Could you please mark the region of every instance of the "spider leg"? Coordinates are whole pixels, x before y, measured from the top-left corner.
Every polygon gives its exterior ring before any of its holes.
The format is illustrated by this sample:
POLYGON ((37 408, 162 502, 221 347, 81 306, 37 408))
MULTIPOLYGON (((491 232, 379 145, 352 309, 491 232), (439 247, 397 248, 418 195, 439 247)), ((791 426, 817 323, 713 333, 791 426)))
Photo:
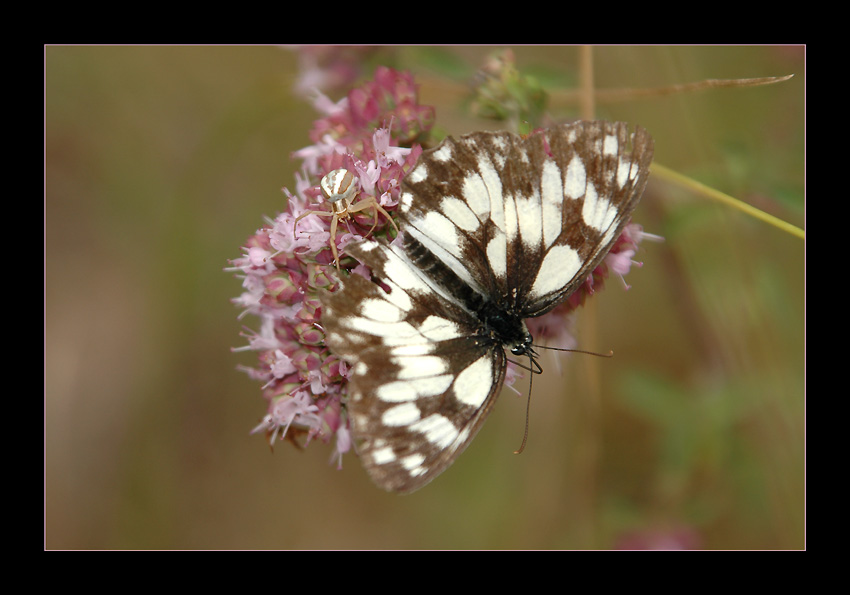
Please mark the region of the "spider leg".
MULTIPOLYGON (((395 230, 397 235, 400 232, 396 224, 388 212, 375 200, 374 206, 376 210, 381 212, 387 220, 391 223, 395 230)), ((377 215, 375 215, 375 216, 377 220, 377 215)))
POLYGON ((374 223, 367 236, 371 234, 377 226, 378 222, 378 212, 380 212, 394 227, 397 233, 399 231, 397 226, 387 211, 381 207, 379 203, 372 196, 348 207, 347 211, 350 213, 364 210, 371 207, 373 210, 374 223))
POLYGON ((297 236, 296 235, 296 231, 297 223, 302 219, 310 215, 329 216, 333 216, 336 214, 332 212, 324 211, 311 210, 303 213, 296 218, 293 224, 293 237, 297 236))
POLYGON ((334 259, 334 263, 339 273, 340 271, 339 256, 335 240, 336 236, 336 232, 339 219, 335 212, 331 222, 330 231, 330 245, 334 259))
POLYGON ((354 232, 351 227, 351 217, 347 210, 344 215, 340 215, 340 219, 344 222, 348 232, 354 236, 354 232))

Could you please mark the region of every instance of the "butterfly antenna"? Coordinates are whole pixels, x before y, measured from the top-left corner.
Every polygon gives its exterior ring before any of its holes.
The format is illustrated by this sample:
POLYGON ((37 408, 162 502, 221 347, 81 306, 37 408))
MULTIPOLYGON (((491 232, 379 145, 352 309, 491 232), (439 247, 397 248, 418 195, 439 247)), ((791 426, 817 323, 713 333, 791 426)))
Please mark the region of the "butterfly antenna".
POLYGON ((551 347, 543 345, 533 345, 533 347, 542 349, 546 349, 556 351, 568 352, 585 354, 600 357, 604 357, 609 358, 614 356, 613 350, 611 350, 607 353, 602 353, 589 351, 585 350, 564 348, 551 347))
MULTIPOLYGON (((521 454, 526 446, 529 429, 530 407, 530 402, 534 375, 542 372, 542 368, 535 357, 537 355, 530 347, 528 350, 529 362, 529 366, 525 366, 514 362, 524 369, 528 370, 532 372, 529 378, 529 390, 527 402, 525 429, 521 445, 513 454, 521 454)), ((549 347, 542 345, 534 345, 533 347, 552 350, 586 354, 601 357, 613 357, 613 349, 606 353, 601 353, 583 350, 549 347)))
POLYGON ((521 445, 518 450, 514 451, 514 454, 521 454, 526 446, 529 429, 530 406, 530 402, 532 391, 534 373, 542 373, 542 368, 534 357, 535 353, 529 348, 528 353, 530 364, 528 368, 532 372, 529 377, 529 390, 527 398, 527 402, 526 417, 524 433, 521 445))
POLYGON ((507 361, 522 369, 530 372, 533 374, 540 374, 544 371, 536 360, 532 359, 533 366, 528 366, 512 359, 508 359, 507 361))

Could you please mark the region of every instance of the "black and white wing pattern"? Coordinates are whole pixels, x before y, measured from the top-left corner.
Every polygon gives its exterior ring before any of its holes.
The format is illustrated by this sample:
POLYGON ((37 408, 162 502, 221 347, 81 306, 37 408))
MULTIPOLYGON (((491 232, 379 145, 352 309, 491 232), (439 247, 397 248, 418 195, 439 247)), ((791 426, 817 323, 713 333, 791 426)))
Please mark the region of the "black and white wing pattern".
POLYGON ((478 132, 445 141, 424 153, 404 179, 399 218, 403 243, 364 242, 346 251, 372 269, 374 282, 353 273, 339 290, 326 296, 322 318, 331 351, 352 363, 348 407, 352 430, 364 466, 380 488, 407 493, 426 485, 454 461, 477 433, 503 387, 507 358, 505 350, 532 358, 531 337, 523 320, 549 311, 573 293, 603 259, 624 228, 646 185, 653 149, 652 137, 639 126, 633 133, 626 124, 594 121, 560 125, 524 138, 509 132, 478 132))

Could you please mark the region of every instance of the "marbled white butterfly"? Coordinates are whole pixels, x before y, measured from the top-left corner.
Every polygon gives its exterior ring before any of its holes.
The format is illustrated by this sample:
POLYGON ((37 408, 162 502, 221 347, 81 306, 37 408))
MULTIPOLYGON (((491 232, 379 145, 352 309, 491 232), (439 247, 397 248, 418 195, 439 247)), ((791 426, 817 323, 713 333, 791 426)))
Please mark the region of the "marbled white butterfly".
POLYGON ((407 493, 422 487, 447 468, 477 434, 502 388, 507 364, 506 350, 533 358, 532 338, 523 319, 545 314, 569 296, 601 262, 626 225, 646 185, 653 149, 652 137, 639 126, 632 134, 626 124, 593 121, 559 125, 523 138, 510 132, 477 132, 455 139, 448 137, 438 147, 425 151, 404 179, 400 205, 401 243, 363 242, 345 250, 370 268, 376 283, 354 273, 345 279, 341 289, 326 296, 322 318, 331 351, 352 363, 348 407, 353 435, 365 468, 380 488, 407 493))

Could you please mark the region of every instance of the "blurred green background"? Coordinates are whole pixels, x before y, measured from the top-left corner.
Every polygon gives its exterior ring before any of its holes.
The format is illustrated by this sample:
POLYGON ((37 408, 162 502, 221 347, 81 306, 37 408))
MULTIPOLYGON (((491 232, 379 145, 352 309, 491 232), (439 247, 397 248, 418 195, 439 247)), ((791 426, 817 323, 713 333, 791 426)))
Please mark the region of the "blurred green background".
MULTIPOLYGON (((328 462, 332 448, 316 442, 303 453, 281 443, 273 451, 250 431, 266 411, 258 385, 235 367, 254 364, 253 354, 229 351, 244 343, 237 309, 228 301, 241 293, 240 281, 222 270, 251 234, 285 207, 281 186, 294 187, 292 152, 307 145, 315 110, 292 92, 300 70, 296 51, 277 47, 69 47, 45 47, 45 333, 45 548, 187 548, 573 548, 660 547, 792 549, 805 548, 804 241, 654 176, 634 219, 666 241, 643 244, 627 293, 616 279, 583 310, 576 331, 581 348, 616 351, 613 360, 577 355, 544 360, 545 374, 534 381, 528 447, 519 457, 512 454, 522 440, 526 400, 507 390, 476 441, 451 469, 420 492, 402 498, 374 488, 352 454, 346 455, 342 472, 328 462)), ((712 90, 596 105, 597 117, 640 123, 655 136, 657 162, 804 227, 805 47, 615 47, 594 48, 594 84, 599 88, 650 88, 707 79, 795 75, 790 81, 772 86, 712 90)), ((461 109, 466 83, 493 48, 380 48, 362 62, 364 77, 376 63, 414 71, 423 101, 436 106, 439 128, 452 135, 499 125, 477 119, 461 109)), ((577 47, 516 47, 517 64, 552 92, 552 112, 559 117, 577 116, 568 91, 577 84, 577 47)))

